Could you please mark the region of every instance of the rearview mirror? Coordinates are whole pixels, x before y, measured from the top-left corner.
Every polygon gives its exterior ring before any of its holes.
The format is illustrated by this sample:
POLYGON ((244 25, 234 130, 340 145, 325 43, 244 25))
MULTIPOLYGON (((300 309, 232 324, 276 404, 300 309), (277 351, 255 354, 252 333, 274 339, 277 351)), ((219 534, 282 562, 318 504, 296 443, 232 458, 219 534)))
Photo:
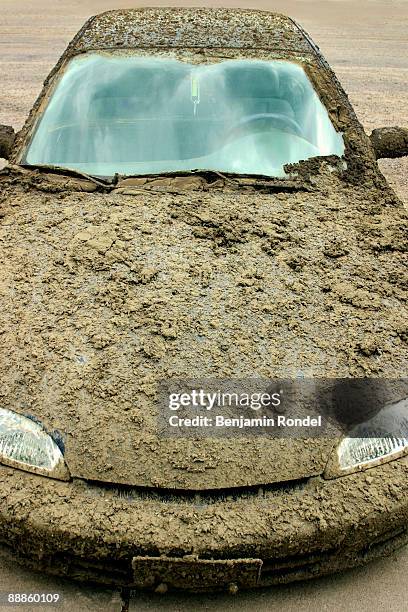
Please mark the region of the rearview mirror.
POLYGON ((370 137, 377 159, 386 158, 396 158, 406 156, 408 155, 408 128, 394 127, 387 128, 374 129, 371 134, 370 137))
POLYGON ((0 125, 0 158, 9 159, 15 138, 15 134, 14 129, 10 126, 0 125))

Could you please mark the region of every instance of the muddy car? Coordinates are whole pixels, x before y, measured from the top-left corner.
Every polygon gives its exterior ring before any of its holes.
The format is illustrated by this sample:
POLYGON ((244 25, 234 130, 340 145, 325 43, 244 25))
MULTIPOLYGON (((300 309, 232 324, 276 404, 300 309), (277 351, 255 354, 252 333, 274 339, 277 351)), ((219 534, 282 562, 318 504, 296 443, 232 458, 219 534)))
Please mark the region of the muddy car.
MULTIPOLYGON (((407 213, 377 167, 377 159, 408 154, 407 129, 378 129, 368 138, 333 72, 306 33, 287 16, 249 10, 156 8, 108 12, 90 19, 75 37, 48 78, 21 132, 1 127, 0 149, 8 164, 0 173, 0 329, 0 540, 5 551, 38 569, 109 584, 155 589, 238 589, 305 579, 366 562, 406 543, 408 518, 407 395, 401 384, 407 372, 407 213), (376 381, 375 410, 358 419, 355 399, 336 436, 219 435, 165 431, 159 388, 180 381, 277 381, 332 381, 338 398, 352 381, 376 381)), ((308 410, 318 418, 318 406, 308 397, 308 410)))

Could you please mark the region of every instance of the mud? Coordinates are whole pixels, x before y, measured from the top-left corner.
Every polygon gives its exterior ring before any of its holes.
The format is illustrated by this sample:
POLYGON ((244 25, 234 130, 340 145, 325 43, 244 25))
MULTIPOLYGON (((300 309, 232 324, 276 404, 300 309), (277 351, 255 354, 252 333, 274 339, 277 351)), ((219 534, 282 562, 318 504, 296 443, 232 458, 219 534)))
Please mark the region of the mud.
MULTIPOLYGON (((201 354, 198 338, 209 334, 199 371, 247 372, 252 364, 255 373, 306 372, 351 376, 403 376, 406 372, 408 330, 406 324, 406 215, 369 158, 349 175, 317 162, 293 169, 302 178, 294 178, 289 192, 281 186, 249 186, 221 179, 165 180, 126 179, 113 189, 70 177, 15 171, 1 174, 1 294, 3 298, 1 356, 3 398, 11 408, 39 413, 51 430, 70 423, 72 441, 77 426, 96 408, 86 439, 78 444, 79 455, 94 440, 94 456, 117 442, 97 412, 105 407, 135 435, 135 417, 141 416, 123 389, 135 376, 143 398, 150 399, 158 373, 186 373, 201 354), (195 341, 193 354, 178 355, 181 343, 195 341), (95 393, 108 404, 91 407, 88 400, 95 393), (62 398, 60 423, 54 407, 62 398), (119 412, 119 407, 129 414, 128 422, 119 412), (189 320, 180 315, 189 311, 193 307, 189 320), (128 362, 122 354, 129 344, 128 362), (200 333, 187 335, 189 326, 200 333), (248 334, 253 326, 257 342, 248 334), (138 306, 129 311, 127 301, 138 306)), ((135 489, 112 489, 75 480, 67 485, 1 467, 1 539, 21 555, 29 555, 34 568, 102 582, 132 583, 131 562, 133 555, 197 555, 203 558, 261 557, 282 572, 269 575, 270 583, 314 576, 388 553, 407 527, 407 459, 329 484, 317 477, 286 490, 261 490, 251 498, 198 496, 195 504, 175 491, 172 500, 135 489), (319 561, 311 570, 294 570, 311 550, 319 561)), ((226 469, 237 483, 245 481, 237 472, 251 467, 234 454, 226 469)), ((102 477, 113 473, 105 453, 99 462, 102 477)), ((146 452, 137 467, 149 482, 146 452)), ((202 456, 185 447, 192 464, 199 467, 202 456)), ((211 486, 197 471, 191 486, 211 486)), ((294 462, 287 454, 288 474, 294 474, 294 462)), ((178 463, 178 473, 186 471, 187 465, 178 463)), ((263 464, 264 476, 272 466, 263 464)), ((86 471, 92 466, 85 455, 86 471)))
MULTIPOLYGON (((4 406, 37 415, 50 431, 62 431, 66 437, 67 461, 73 475, 122 483, 200 489, 263 483, 322 473, 331 444, 309 441, 288 459, 282 457, 282 442, 229 441, 197 443, 188 449, 179 441, 158 440, 155 435, 156 413, 154 409, 158 380, 173 377, 283 377, 301 375, 314 377, 403 376, 406 370, 406 281, 403 276, 406 241, 406 214, 378 171, 369 142, 327 64, 310 45, 307 69, 323 98, 336 127, 344 133, 346 146, 345 163, 335 158, 318 158, 287 168, 289 181, 226 178, 221 175, 121 179, 112 187, 100 181, 10 167, 2 173, 2 222, 1 245, 3 312, 2 364, 5 368, 1 396, 4 406)), ((60 63, 79 50, 86 51, 103 35, 93 20, 74 39, 60 63)), ((51 84, 49 79, 15 147, 14 158, 21 156, 21 144, 31 130, 51 84)), ((100 17, 116 23, 111 34, 126 43, 121 12, 100 17)), ((290 20, 270 16, 292 32, 299 33, 290 20)), ((189 12, 171 11, 175 17, 185 19, 189 12)), ((208 36, 204 18, 200 41, 208 36)), ((148 21, 158 15, 146 11, 148 21)), ((300 43, 290 48, 304 52, 300 43)), ((204 59, 212 53, 203 47, 204 59)))
MULTIPOLYGON (((406 527, 407 459, 328 484, 320 478, 334 445, 332 441, 234 440, 189 442, 156 438, 156 397, 158 380, 173 377, 198 378, 283 377, 364 377, 395 378, 405 376, 408 356, 406 247, 407 243, 407 213, 378 170, 370 145, 341 91, 329 83, 331 72, 312 58, 308 71, 320 83, 334 123, 345 131, 346 159, 318 158, 288 168, 289 181, 206 176, 119 179, 114 186, 74 176, 10 167, 0 173, 0 334, 0 400, 3 407, 40 418, 49 432, 62 434, 73 483, 52 482, 2 467, 1 537, 24 554, 51 556, 58 548, 60 566, 65 566, 64 554, 101 561, 122 560, 130 572, 130 558, 139 554, 178 556, 189 553, 205 558, 270 558, 345 547, 341 560, 351 562, 354 549, 389 530, 406 527), (255 498, 223 499, 209 504, 182 502, 180 491, 227 489, 295 480, 290 492, 267 490, 265 507, 255 498), (136 487, 173 488, 177 501, 150 499, 136 487), (123 501, 101 482, 131 485, 134 499, 123 501), (94 490, 83 479, 97 481, 94 490)), ((16 146, 14 155, 36 120, 33 113, 16 146)), ((327 572, 341 564, 335 555, 327 563, 327 572)))
POLYGON ((268 11, 222 8, 191 8, 161 7, 159 8, 140 8, 108 11, 91 18, 83 27, 70 45, 70 53, 75 54, 95 49, 130 48, 178 47, 183 48, 210 48, 223 49, 227 48, 250 49, 277 49, 287 52, 293 51, 310 53, 311 49, 300 30, 290 17, 268 11))
MULTIPOLYGON (((120 178, 110 185, 98 180, 12 166, 1 174, 3 219, 0 256, 3 268, 3 332, 2 363, 5 368, 1 397, 4 406, 38 416, 49 431, 64 432, 67 462, 73 476, 137 485, 205 489, 241 486, 293 479, 321 473, 329 457, 330 441, 297 441, 299 452, 284 458, 288 441, 206 440, 187 445, 178 440, 160 440, 155 436, 158 381, 170 378, 296 377, 397 377, 406 374, 407 355, 405 254, 407 214, 378 170, 371 145, 340 86, 326 62, 289 18, 241 11, 249 34, 260 19, 271 19, 282 37, 281 49, 270 50, 263 38, 258 48, 247 51, 232 43, 226 50, 214 49, 214 37, 225 32, 210 25, 225 12, 170 10, 181 37, 189 32, 192 15, 200 16, 195 45, 201 48, 176 51, 203 63, 255 53, 265 59, 290 54, 293 60, 302 62, 328 110, 335 127, 345 135, 345 158, 317 158, 287 167, 288 180, 226 177, 219 173, 172 177, 120 178)), ((89 21, 69 46, 56 68, 62 68, 73 54, 100 45, 108 48, 115 36, 120 46, 142 44, 131 38, 121 12, 113 12, 89 21)), ((55 79, 54 69, 15 144, 12 161, 18 161, 55 79)), ((133 19, 155 20, 157 10, 130 12, 133 19)), ((158 43, 165 45, 174 34, 171 18, 158 43)), ((228 11, 234 25, 235 13, 228 11)))
POLYGON ((0 157, 8 159, 11 152, 15 137, 14 131, 12 127, 8 126, 0 125, 0 157))
POLYGON ((408 128, 391 127, 391 128, 376 129, 371 133, 370 138, 374 148, 375 148, 377 159, 384 158, 396 158, 408 155, 408 128))
POLYGON ((192 444, 177 440, 158 440, 155 435, 157 410, 155 399, 160 378, 200 378, 291 377, 300 374, 313 377, 404 377, 407 363, 406 268, 407 214, 370 161, 358 187, 348 171, 331 159, 317 158, 289 169, 298 188, 286 193, 275 186, 261 188, 227 178, 128 179, 107 187, 82 179, 10 169, 2 172, 1 243, 2 289, 1 401, 4 407, 38 416, 49 430, 65 432, 66 459, 73 475, 97 480, 166 487, 202 489, 265 483, 322 473, 331 448, 330 441, 298 441, 296 452, 284 457, 286 440, 205 440, 192 444))
MULTIPOLYGON (((250 497, 232 493, 212 499, 197 495, 193 500, 177 494, 168 498, 158 490, 156 497, 137 489, 132 495, 119 495, 111 488, 105 488, 75 480, 71 483, 53 481, 7 468, 0 467, 1 490, 0 540, 35 568, 55 574, 63 573, 83 580, 121 585, 137 584, 146 588, 157 588, 166 577, 170 585, 195 590, 229 588, 223 581, 225 575, 221 565, 215 584, 197 583, 195 560, 229 560, 227 567, 235 560, 261 560, 261 574, 257 586, 310 578, 364 562, 389 552, 406 541, 408 466, 406 458, 365 474, 357 474, 328 483, 319 478, 273 489, 260 489, 250 497), (172 558, 185 568, 180 573, 175 563, 169 568, 172 558), (137 574, 132 573, 132 559, 137 574), (139 558, 148 556, 145 563, 139 558)), ((254 585, 253 577, 235 572, 227 578, 242 587, 254 585)), ((209 564, 209 569, 216 572, 216 564, 209 564)))

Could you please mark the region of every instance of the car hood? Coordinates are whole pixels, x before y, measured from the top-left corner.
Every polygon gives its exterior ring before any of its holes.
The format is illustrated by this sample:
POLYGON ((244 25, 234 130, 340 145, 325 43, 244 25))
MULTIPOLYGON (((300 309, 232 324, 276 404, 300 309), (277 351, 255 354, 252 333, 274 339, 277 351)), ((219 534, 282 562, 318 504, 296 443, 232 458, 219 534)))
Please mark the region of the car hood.
POLYGON ((331 438, 300 440, 249 438, 162 439, 157 433, 158 387, 160 380, 208 378, 220 379, 360 376, 370 369, 385 377, 403 372, 407 357, 400 343, 386 344, 404 322, 397 284, 388 283, 385 297, 383 274, 399 276, 398 245, 401 240, 401 211, 397 208, 373 220, 379 195, 371 207, 369 195, 360 196, 356 188, 345 186, 332 174, 325 188, 309 193, 260 193, 250 189, 179 192, 167 189, 150 192, 141 186, 104 193, 69 192, 65 187, 17 186, 6 188, 0 238, 1 294, 1 406, 39 418, 49 432, 56 432, 64 440, 66 461, 73 476, 97 481, 192 490, 239 487, 305 478, 323 471, 335 441, 331 438), (375 255, 378 241, 386 239, 392 244, 379 263, 375 255), (382 222, 382 234, 378 239, 378 222, 382 222), (385 342, 388 354, 379 349, 385 342))

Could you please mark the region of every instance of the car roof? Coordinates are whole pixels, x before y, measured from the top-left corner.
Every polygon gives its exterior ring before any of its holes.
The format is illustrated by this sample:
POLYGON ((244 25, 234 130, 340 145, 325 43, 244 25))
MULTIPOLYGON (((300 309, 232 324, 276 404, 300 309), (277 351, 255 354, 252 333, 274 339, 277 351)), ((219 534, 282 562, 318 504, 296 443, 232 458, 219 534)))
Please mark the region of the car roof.
POLYGON ((207 8, 176 8, 139 8, 104 12, 89 19, 73 40, 67 51, 70 56, 96 49, 147 48, 224 48, 277 50, 290 53, 319 55, 316 48, 309 40, 302 29, 290 18, 281 14, 264 11, 245 9, 207 8))

